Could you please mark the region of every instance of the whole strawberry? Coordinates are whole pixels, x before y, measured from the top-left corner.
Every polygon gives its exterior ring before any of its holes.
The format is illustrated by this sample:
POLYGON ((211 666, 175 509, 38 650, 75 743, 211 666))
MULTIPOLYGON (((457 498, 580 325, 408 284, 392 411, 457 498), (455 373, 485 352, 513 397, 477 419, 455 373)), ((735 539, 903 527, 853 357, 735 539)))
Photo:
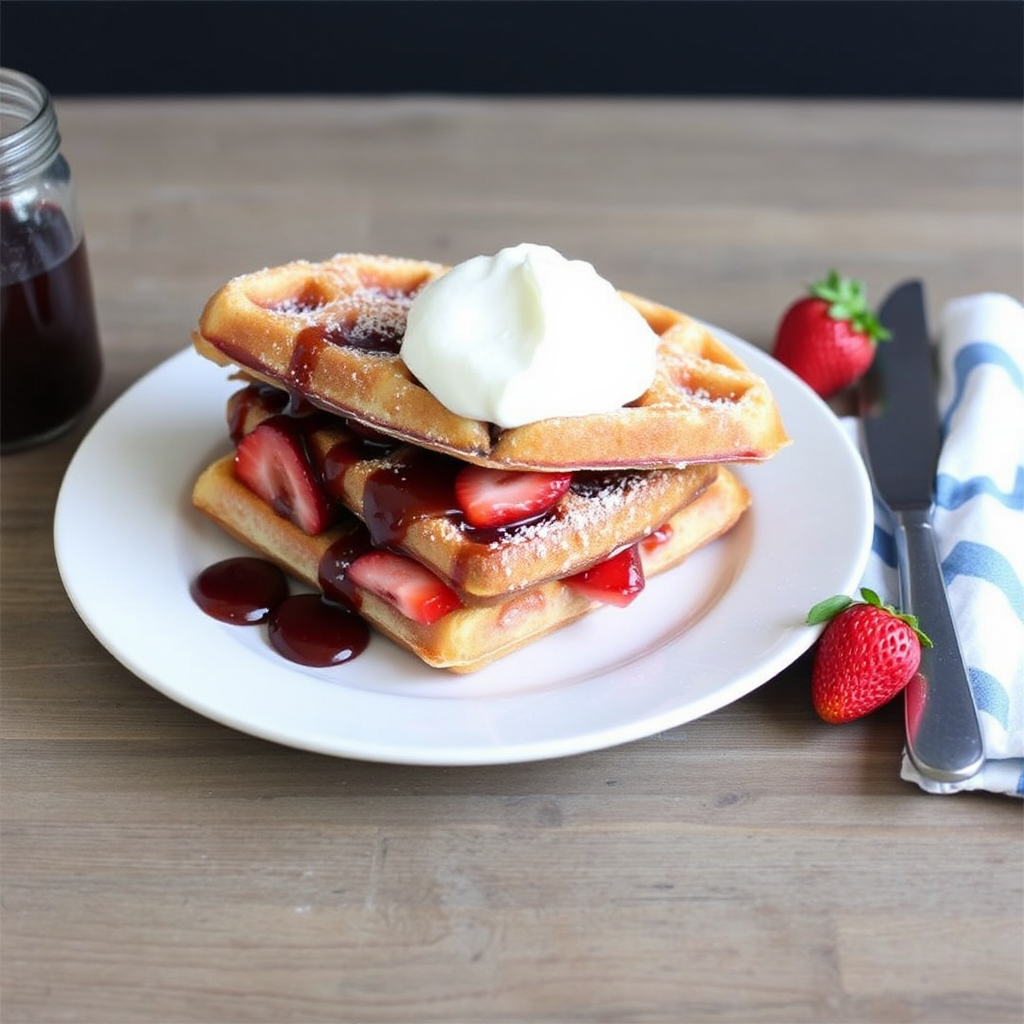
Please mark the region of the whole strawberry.
POLYGON ((842 277, 833 269, 827 277, 812 285, 808 295, 794 302, 785 312, 777 329, 772 355, 801 378, 822 397, 828 397, 858 380, 869 368, 874 358, 876 343, 889 339, 889 334, 868 306, 863 282, 842 277))
POLYGON ((919 628, 915 617, 902 614, 891 606, 883 604, 876 593, 864 587, 860 592, 863 602, 844 596, 831 598, 814 606, 806 617, 808 624, 828 623, 819 640, 812 672, 812 703, 820 717, 833 725, 848 722, 868 714, 889 701, 903 689, 918 670, 922 645, 931 646, 931 641, 919 628))

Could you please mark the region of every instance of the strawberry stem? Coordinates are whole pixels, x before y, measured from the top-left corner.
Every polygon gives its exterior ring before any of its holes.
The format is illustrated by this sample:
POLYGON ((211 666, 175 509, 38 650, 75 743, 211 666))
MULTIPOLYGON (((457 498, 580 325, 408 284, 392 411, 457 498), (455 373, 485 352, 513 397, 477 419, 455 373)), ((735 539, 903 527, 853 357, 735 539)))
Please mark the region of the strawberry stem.
POLYGON ((833 319, 848 321, 857 332, 864 335, 873 343, 889 340, 891 334, 880 322, 875 314, 868 305, 865 286, 862 281, 842 276, 833 268, 824 278, 814 283, 809 290, 809 294, 813 297, 821 299, 829 303, 828 315, 833 319))

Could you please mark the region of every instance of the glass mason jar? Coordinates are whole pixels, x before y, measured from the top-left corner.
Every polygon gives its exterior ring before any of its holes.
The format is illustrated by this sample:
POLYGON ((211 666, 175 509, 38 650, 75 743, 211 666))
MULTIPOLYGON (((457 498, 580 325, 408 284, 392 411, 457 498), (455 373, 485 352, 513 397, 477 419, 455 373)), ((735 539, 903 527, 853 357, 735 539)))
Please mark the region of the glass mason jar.
POLYGON ((5 453, 46 441, 70 427, 94 397, 102 374, 101 352, 88 261, 69 168, 61 152, 57 119, 48 91, 32 77, 0 67, 0 446, 5 453))

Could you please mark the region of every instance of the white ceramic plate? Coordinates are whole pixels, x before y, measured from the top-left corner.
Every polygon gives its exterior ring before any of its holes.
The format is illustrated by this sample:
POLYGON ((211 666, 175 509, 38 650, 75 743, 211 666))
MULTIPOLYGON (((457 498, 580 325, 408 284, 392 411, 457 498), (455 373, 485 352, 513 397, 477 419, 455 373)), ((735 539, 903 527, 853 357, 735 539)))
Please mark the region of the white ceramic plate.
POLYGON ((653 734, 716 711, 765 683, 804 652, 818 635, 802 621, 815 601, 856 587, 867 559, 873 524, 870 488, 861 460, 829 409, 803 383, 753 346, 717 331, 773 388, 794 443, 767 463, 738 470, 753 496, 753 507, 733 532, 667 575, 655 578, 628 609, 605 608, 473 675, 460 677, 429 668, 377 635, 352 663, 328 669, 305 669, 282 660, 268 644, 264 627, 225 626, 201 613, 189 596, 189 583, 206 565, 244 550, 190 507, 191 484, 202 467, 227 450, 224 404, 237 383, 189 349, 179 353, 137 382, 104 414, 77 450, 63 481, 55 516, 55 547, 61 576, 77 612, 101 643, 138 677, 187 708, 244 732, 295 747, 360 759, 423 765, 466 765, 521 762, 595 750, 653 734))

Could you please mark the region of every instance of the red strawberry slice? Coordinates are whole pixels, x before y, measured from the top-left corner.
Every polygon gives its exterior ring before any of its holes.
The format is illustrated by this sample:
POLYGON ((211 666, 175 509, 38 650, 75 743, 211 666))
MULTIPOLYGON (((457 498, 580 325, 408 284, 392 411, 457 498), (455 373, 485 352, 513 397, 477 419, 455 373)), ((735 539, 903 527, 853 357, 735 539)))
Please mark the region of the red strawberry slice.
POLYGON ((354 560, 348 569, 347 576, 351 583, 371 593, 390 604, 406 617, 422 624, 429 625, 460 606, 461 601, 457 594, 430 570, 410 558, 385 549, 374 549, 354 560))
POLYGON ((456 499, 469 525, 480 528, 495 528, 538 518, 555 506, 568 489, 572 478, 570 473, 548 473, 501 470, 470 465, 460 470, 455 480, 456 499))
POLYGON ((582 595, 594 600, 624 608, 631 603, 645 587, 645 579, 638 545, 632 545, 593 567, 573 576, 566 578, 565 582, 582 595))
POLYGON ((275 416, 263 422, 238 442, 235 459, 235 471, 237 478, 271 506, 278 514, 292 522, 310 536, 319 534, 330 524, 332 517, 330 504, 310 464, 302 436, 289 417, 275 416))
POLYGON ((669 542, 674 537, 674 531, 671 523, 666 523, 654 530, 640 542, 641 549, 645 552, 650 553, 656 551, 658 547, 669 542))

